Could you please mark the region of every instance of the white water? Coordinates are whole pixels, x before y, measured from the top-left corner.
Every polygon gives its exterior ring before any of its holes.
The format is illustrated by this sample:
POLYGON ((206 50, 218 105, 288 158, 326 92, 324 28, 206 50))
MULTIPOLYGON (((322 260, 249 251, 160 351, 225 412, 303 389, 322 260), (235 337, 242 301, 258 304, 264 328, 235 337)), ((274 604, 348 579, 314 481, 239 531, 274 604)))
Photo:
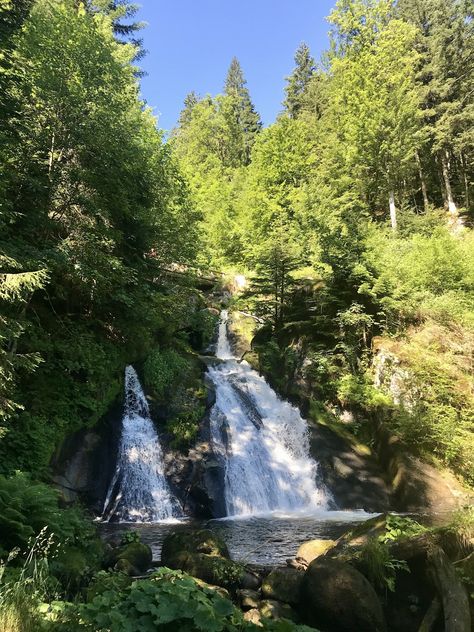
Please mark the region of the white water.
POLYGON ((213 450, 225 465, 225 496, 226 512, 228 516, 252 515, 273 512, 295 512, 325 509, 327 505, 326 494, 316 486, 317 465, 309 455, 308 426, 297 409, 287 402, 281 400, 261 376, 246 361, 238 362, 232 353, 227 333, 227 311, 222 311, 216 355, 223 361, 209 370, 209 376, 216 389, 216 402, 211 412, 210 426, 213 450))
POLYGON ((170 519, 181 515, 178 504, 172 495, 164 475, 163 456, 158 436, 150 416, 148 404, 135 371, 130 365, 125 368, 125 402, 121 437, 116 471, 108 492, 104 505, 103 520, 108 521, 112 519, 125 522, 153 522, 170 519))

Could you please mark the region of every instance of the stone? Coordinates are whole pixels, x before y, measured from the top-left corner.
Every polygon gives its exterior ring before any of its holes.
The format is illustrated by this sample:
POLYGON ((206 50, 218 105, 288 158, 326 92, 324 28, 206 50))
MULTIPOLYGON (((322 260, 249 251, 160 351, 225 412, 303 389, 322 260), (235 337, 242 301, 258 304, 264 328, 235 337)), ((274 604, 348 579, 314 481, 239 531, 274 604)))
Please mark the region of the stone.
POLYGON ((109 566, 116 568, 117 563, 121 560, 125 560, 139 572, 135 574, 145 573, 152 565, 152 552, 149 546, 140 542, 130 542, 112 551, 111 558, 109 562, 109 566))
POLYGON ((259 610, 262 617, 269 619, 287 619, 293 621, 297 621, 297 614, 289 604, 280 602, 280 601, 267 599, 261 602, 259 610))
POLYGON ((114 566, 114 570, 121 572, 130 577, 132 577, 140 575, 140 571, 134 567, 132 563, 128 560, 124 558, 119 558, 114 566))
POLYGON ((216 592, 220 596, 226 599, 231 599, 229 591, 222 587, 216 585, 210 584, 196 577, 193 578, 199 587, 207 589, 216 592))
POLYGON ((221 586, 228 588, 242 587, 243 567, 239 564, 234 562, 226 558, 200 553, 191 553, 184 551, 173 557, 171 561, 165 564, 171 568, 182 570, 194 577, 202 580, 210 584, 221 586))
POLYGON ((334 540, 322 539, 315 539, 303 543, 299 548, 296 555, 297 561, 304 560, 308 564, 312 562, 315 559, 325 554, 330 549, 334 547, 336 543, 334 540))
POLYGON ((209 530, 199 529, 201 530, 183 531, 176 531, 167 535, 163 543, 161 557, 163 565, 171 568, 175 568, 176 560, 178 556, 184 552, 192 554, 198 553, 205 554, 209 556, 216 556, 229 559, 230 557, 228 549, 223 539, 209 530))
POLYGON ((262 584, 262 595, 268 599, 276 600, 294 605, 299 604, 301 587, 304 576, 304 572, 289 567, 275 568, 264 580, 262 584))
POLYGON ((248 570, 244 570, 241 580, 241 584, 242 588, 248 589, 255 590, 259 588, 261 584, 261 578, 253 572, 249 572, 248 570))
POLYGON ((262 627, 264 626, 261 622, 261 614, 259 610, 257 609, 251 609, 244 613, 243 617, 245 621, 252 623, 257 626, 262 627))
POLYGON ((374 589, 365 577, 350 565, 341 561, 324 557, 315 559, 309 566, 304 576, 301 593, 301 613, 305 623, 318 629, 322 632, 386 632, 386 626, 380 601, 374 589))
POLYGON ((260 596, 258 592, 254 590, 248 589, 240 589, 236 591, 236 595, 239 601, 241 608, 245 611, 258 608, 260 604, 260 596))

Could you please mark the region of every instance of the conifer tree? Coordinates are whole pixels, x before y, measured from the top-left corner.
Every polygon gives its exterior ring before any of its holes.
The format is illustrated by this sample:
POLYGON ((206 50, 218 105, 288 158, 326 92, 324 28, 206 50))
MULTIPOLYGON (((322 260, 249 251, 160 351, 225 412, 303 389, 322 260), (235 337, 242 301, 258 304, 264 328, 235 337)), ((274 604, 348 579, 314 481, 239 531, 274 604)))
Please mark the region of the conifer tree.
POLYGON ((297 50, 294 59, 296 65, 291 75, 287 78, 288 83, 285 89, 286 94, 286 98, 284 102, 284 106, 290 117, 297 118, 303 107, 303 101, 310 82, 315 72, 315 63, 314 59, 311 55, 309 47, 303 42, 297 50))
POLYGON ((229 97, 231 105, 232 116, 235 120, 242 136, 242 145, 239 152, 240 156, 241 164, 245 165, 250 162, 250 154, 257 135, 262 126, 260 117, 253 104, 250 95, 244 75, 238 59, 234 57, 231 62, 226 79, 224 89, 225 96, 229 97))

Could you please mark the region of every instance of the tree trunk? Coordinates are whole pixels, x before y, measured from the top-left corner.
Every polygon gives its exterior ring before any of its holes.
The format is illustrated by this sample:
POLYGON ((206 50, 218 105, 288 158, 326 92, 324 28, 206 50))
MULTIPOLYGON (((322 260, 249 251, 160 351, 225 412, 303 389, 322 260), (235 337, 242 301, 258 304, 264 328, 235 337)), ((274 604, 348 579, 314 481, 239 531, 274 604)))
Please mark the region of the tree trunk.
POLYGON ((444 616, 444 632, 471 632, 471 620, 469 602, 467 592, 464 586, 457 575, 455 570, 448 557, 439 546, 435 546, 428 554, 428 560, 431 573, 433 577, 436 588, 442 603, 444 616))
POLYGON ((465 203, 466 211, 469 211, 470 207, 469 185, 466 167, 466 163, 463 155, 461 151, 460 155, 460 159, 462 167, 463 176, 465 192, 465 203))
POLYGON ((446 194, 446 200, 449 212, 453 219, 457 220, 458 210, 453 197, 450 179, 449 176, 449 155, 447 151, 441 155, 441 161, 442 171, 444 183, 446 194))
POLYGON ((420 157, 418 152, 414 155, 416 156, 416 160, 418 168, 421 185, 423 199, 424 209, 426 213, 429 209, 429 201, 428 197, 426 181, 425 180, 421 162, 420 157))
POLYGON ((393 190, 391 190, 389 194, 389 202, 390 216, 391 226, 393 230, 397 230, 397 211, 395 202, 395 198, 393 190))

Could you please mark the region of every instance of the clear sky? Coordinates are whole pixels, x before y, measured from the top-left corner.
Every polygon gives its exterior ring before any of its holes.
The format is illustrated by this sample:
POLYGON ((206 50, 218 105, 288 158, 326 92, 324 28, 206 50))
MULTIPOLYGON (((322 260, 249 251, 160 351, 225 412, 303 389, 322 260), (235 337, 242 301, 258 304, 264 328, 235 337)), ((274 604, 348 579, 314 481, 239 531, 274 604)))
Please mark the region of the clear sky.
POLYGON ((229 64, 234 55, 238 58, 243 68, 252 98, 265 124, 272 123, 280 109, 284 94, 285 77, 292 71, 294 51, 303 40, 309 45, 315 59, 327 48, 329 25, 325 20, 336 0, 137 0, 141 5, 139 19, 149 23, 142 33, 147 54, 140 64, 148 74, 142 81, 142 94, 159 118, 159 127, 168 130, 175 126, 185 95, 193 90, 202 95, 221 93, 229 64))

